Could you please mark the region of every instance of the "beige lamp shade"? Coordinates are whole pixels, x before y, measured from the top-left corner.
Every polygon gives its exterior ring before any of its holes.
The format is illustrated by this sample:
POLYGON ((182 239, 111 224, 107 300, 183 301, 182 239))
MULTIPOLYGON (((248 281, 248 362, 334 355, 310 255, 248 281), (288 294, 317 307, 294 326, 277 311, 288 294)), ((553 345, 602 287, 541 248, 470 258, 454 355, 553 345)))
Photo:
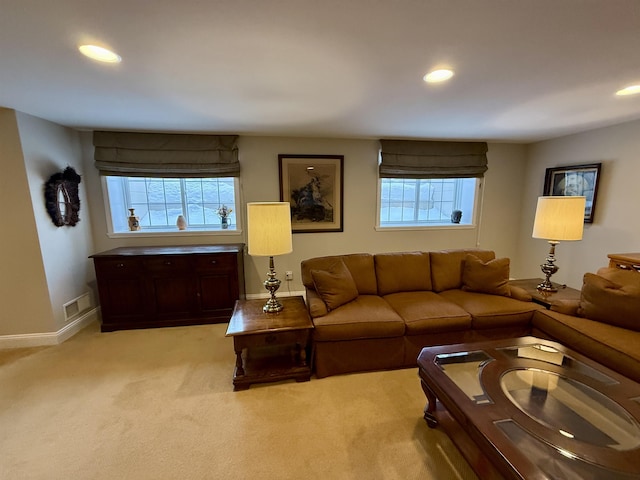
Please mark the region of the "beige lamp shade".
POLYGON ((586 197, 582 196, 543 196, 538 198, 532 237, 556 241, 574 241, 581 240, 583 235, 584 219, 586 201, 586 197))
POLYGON ((287 254, 292 252, 292 237, 290 203, 286 202, 256 202, 247 204, 248 254, 254 256, 271 256, 287 254))

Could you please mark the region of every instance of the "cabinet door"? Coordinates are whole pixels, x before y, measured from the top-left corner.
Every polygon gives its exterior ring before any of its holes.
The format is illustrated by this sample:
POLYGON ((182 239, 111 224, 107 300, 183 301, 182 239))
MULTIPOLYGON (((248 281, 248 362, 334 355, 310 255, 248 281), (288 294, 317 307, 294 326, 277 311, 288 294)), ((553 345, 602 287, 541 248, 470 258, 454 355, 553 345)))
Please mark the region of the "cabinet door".
POLYGON ((136 259, 128 258, 124 259, 110 258, 94 259, 101 307, 103 330, 110 330, 127 323, 139 321, 145 317, 148 304, 144 279, 141 262, 136 259))
POLYGON ((235 253, 226 254, 208 255, 199 256, 196 262, 197 273, 196 277, 197 287, 197 294, 199 301, 199 315, 217 318, 225 321, 229 319, 236 301, 239 297, 238 274, 237 257, 235 253))
POLYGON ((214 313, 222 309, 232 310, 238 297, 237 290, 237 280, 233 272, 219 272, 221 273, 200 274, 198 278, 198 284, 201 312, 206 314, 210 313, 214 313))
POLYGON ((195 299, 191 268, 188 256, 159 256, 144 259, 145 270, 148 276, 147 281, 148 293, 150 300, 150 314, 154 317, 160 319, 188 318, 195 309, 195 299))
POLYGON ((99 284, 102 313, 103 317, 111 321, 115 321, 145 316, 146 300, 144 284, 140 279, 136 278, 105 277, 100 280, 99 284))

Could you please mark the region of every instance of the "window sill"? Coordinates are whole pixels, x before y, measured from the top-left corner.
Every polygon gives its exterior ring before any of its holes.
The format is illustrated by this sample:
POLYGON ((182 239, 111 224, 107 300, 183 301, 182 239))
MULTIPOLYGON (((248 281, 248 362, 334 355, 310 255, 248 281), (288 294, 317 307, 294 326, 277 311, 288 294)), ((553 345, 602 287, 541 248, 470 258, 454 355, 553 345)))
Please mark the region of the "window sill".
POLYGON ((404 225, 384 226, 376 225, 375 230, 380 232, 389 231, 409 231, 432 230, 468 230, 475 229, 477 225, 469 224, 443 224, 441 225, 404 225))
POLYGON ((221 236, 237 236, 242 235, 242 230, 236 230, 185 230, 181 231, 177 230, 173 231, 156 231, 144 230, 124 232, 111 232, 107 233, 107 238, 130 238, 171 237, 180 237, 221 236))

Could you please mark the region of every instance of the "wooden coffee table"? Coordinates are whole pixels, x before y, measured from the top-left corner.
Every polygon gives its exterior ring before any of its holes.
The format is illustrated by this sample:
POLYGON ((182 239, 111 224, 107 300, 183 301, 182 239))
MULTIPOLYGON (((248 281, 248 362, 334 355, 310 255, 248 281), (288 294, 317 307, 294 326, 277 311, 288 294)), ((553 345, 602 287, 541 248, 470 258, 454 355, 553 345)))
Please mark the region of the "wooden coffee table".
POLYGON ((531 337, 423 348, 418 358, 419 374, 427 400, 424 417, 430 427, 442 426, 481 479, 638 479, 640 473, 640 385, 555 342, 531 337))
POLYGON ((236 364, 233 379, 234 390, 248 389, 251 384, 294 379, 299 382, 309 380, 311 375, 311 367, 307 361, 307 351, 311 342, 311 334, 313 326, 302 296, 277 298, 284 307, 282 311, 277 313, 263 313, 263 306, 267 300, 237 300, 226 334, 234 338, 234 348, 236 355, 236 364))

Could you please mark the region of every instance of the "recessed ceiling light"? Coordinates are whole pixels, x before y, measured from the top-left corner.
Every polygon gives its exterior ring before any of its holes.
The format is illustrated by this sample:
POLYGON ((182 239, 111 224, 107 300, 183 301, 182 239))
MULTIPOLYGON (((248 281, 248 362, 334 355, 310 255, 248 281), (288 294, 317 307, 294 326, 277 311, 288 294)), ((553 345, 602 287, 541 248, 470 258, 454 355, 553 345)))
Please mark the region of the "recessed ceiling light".
POLYGON ((94 60, 107 63, 118 63, 122 61, 121 57, 117 54, 105 48, 93 45, 83 45, 78 47, 80 52, 84 55, 94 60))
POLYGON ((631 95, 640 94, 640 85, 632 85, 617 91, 616 94, 618 96, 626 96, 631 95))
POLYGON ((428 83, 436 83, 445 81, 451 78, 454 74, 453 70, 445 69, 438 69, 426 74, 423 78, 423 80, 428 83))

